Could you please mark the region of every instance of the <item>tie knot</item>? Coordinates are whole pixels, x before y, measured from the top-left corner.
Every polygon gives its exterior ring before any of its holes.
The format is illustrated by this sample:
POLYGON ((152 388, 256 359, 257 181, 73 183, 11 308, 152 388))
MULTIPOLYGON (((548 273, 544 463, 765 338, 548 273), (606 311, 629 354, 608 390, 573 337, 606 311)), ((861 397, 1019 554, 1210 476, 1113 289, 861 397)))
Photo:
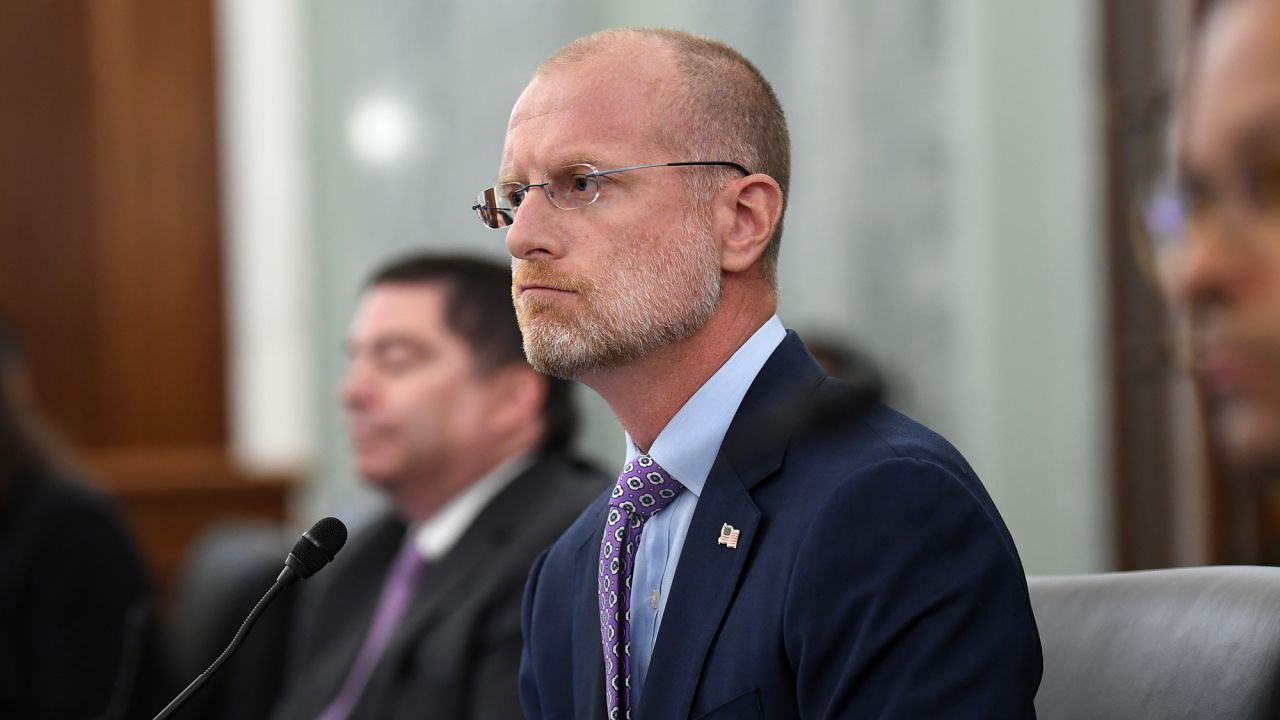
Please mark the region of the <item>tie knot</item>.
POLYGON ((669 505, 683 488, 678 481, 673 478, 648 455, 641 455, 625 466, 611 495, 610 506, 624 512, 635 522, 642 522, 669 505))

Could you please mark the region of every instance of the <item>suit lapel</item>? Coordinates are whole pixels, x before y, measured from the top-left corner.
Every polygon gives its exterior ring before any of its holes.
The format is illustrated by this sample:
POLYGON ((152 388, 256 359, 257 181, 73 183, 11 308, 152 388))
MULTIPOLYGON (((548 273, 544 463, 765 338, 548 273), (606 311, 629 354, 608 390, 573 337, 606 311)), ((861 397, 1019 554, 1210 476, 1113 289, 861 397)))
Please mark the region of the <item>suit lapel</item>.
POLYGON ((592 505, 598 509, 598 523, 593 523, 589 533, 578 549, 575 567, 579 569, 575 582, 574 595, 576 612, 574 616, 572 628, 575 659, 582 658, 583 668, 573 668, 573 679, 576 717, 587 719, 604 720, 606 711, 604 668, 598 593, 598 566, 601 540, 605 527, 607 495, 605 501, 592 505))
POLYGON ((399 658, 440 619, 441 613, 460 597, 468 597, 467 586, 482 576, 475 568, 501 557, 503 549, 518 535, 518 523, 527 509, 536 503, 538 488, 537 475, 544 465, 537 462, 516 478, 483 509, 451 550, 443 557, 426 565, 415 593, 413 604, 388 643, 384 658, 399 658))
POLYGON ((484 554, 475 542, 460 545, 456 549, 438 560, 427 564, 418 583, 412 604, 387 645, 384 656, 390 658, 399 657, 409 643, 429 630, 448 599, 464 592, 463 584, 470 577, 474 577, 475 564, 480 561, 484 554))
MULTIPOLYGON (((543 458, 524 471, 485 508, 448 553, 425 568, 412 605, 389 641, 365 693, 365 697, 387 695, 375 690, 375 684, 392 683, 415 660, 414 649, 449 613, 461 599, 473 597, 485 574, 476 570, 483 563, 501 563, 511 545, 527 540, 522 531, 535 521, 529 517, 530 512, 536 513, 546 489, 542 474, 549 471, 555 461, 543 458)), ((390 714, 390 708, 365 707, 363 701, 353 716, 384 717, 390 714)), ((601 678, 600 698, 603 704, 603 682, 601 678)), ((599 533, 603 531, 603 514, 601 524, 599 533)))
POLYGON ((512 481, 477 518, 448 553, 424 567, 409 608, 394 630, 351 717, 383 718, 391 716, 395 708, 386 706, 389 700, 398 696, 397 686, 418 660, 414 650, 423 637, 429 633, 459 599, 471 596, 470 586, 483 575, 475 572, 479 564, 500 556, 501 549, 511 536, 504 530, 512 518, 513 506, 518 508, 528 499, 524 497, 532 483, 521 482, 537 469, 537 464, 512 481))
POLYGON ((732 602, 743 570, 751 554, 762 514, 749 493, 754 486, 780 470, 792 429, 803 416, 813 392, 825 377, 794 333, 790 333, 762 368, 735 415, 700 496, 684 544, 649 668, 644 690, 637 707, 643 718, 689 718, 702 669, 711 645, 732 602), (725 523, 740 531, 736 550, 717 542, 725 523))
POLYGON ((691 521, 650 664, 643 695, 637 706, 645 718, 688 718, 701 667, 712 641, 730 604, 740 575, 751 550, 761 514, 730 464, 722 456, 717 458, 691 521), (721 528, 726 522, 741 532, 736 550, 717 543, 721 528))
POLYGON ((389 565, 396 554, 404 536, 406 525, 388 513, 374 522, 359 535, 361 543, 348 549, 349 554, 337 556, 332 575, 322 577, 323 584, 314 588, 304 588, 313 594, 298 601, 301 610, 314 601, 316 608, 307 623, 307 632, 314 642, 302 656, 312 658, 320 667, 310 667, 304 682, 309 688, 305 704, 306 712, 299 715, 317 716, 333 699, 350 670, 367 634, 389 565), (361 617, 353 618, 350 608, 360 608, 361 617))

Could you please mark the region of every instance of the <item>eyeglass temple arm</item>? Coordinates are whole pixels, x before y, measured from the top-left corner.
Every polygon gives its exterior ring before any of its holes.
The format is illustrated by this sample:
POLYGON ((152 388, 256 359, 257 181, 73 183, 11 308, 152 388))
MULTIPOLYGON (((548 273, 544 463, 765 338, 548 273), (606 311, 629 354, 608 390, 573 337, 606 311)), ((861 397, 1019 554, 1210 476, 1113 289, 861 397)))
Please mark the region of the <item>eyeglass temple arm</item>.
POLYGON ((730 167, 740 172, 745 176, 749 176, 753 173, 738 163, 727 161, 683 161, 668 163, 665 165, 674 166, 719 166, 730 167))
POLYGON ((691 166, 721 166, 734 168, 745 176, 753 174, 743 166, 734 162, 724 161, 680 161, 675 162, 640 165, 593 172, 588 177, 598 177, 635 170, 662 167, 691 166))

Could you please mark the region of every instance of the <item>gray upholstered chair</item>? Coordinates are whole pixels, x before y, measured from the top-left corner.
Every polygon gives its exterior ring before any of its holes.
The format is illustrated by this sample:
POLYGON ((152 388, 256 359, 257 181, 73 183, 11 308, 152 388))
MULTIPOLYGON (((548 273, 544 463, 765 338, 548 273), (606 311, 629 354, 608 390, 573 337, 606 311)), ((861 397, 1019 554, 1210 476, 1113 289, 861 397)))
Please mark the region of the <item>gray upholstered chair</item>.
POLYGON ((1039 720, 1211 718, 1217 720, 1280 718, 1280 568, 1223 566, 1072 576, 1029 578, 1031 597, 1044 651, 1044 676, 1035 702, 1039 720))

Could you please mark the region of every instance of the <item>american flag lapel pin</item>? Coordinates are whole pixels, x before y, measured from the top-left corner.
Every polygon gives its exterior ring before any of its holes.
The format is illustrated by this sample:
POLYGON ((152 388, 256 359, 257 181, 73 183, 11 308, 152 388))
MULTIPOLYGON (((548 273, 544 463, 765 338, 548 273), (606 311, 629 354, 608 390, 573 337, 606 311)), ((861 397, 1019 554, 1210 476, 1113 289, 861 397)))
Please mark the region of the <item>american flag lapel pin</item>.
POLYGON ((740 535, 740 531, 730 524, 726 523, 722 525, 717 543, 726 546, 730 549, 736 549, 740 535))

